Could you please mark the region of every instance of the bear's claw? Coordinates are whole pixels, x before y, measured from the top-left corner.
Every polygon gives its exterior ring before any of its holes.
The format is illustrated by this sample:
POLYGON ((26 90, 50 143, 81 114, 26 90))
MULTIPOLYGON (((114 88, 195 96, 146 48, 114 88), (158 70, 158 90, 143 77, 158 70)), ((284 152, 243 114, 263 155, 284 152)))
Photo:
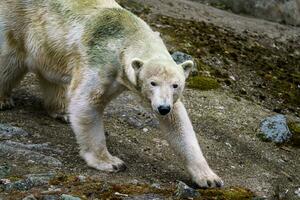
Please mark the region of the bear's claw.
POLYGON ((125 163, 122 163, 118 165, 113 165, 113 170, 114 168, 115 172, 121 172, 126 170, 127 169, 127 165, 126 167, 125 163))
POLYGON ((66 123, 70 123, 69 115, 66 113, 50 113, 49 115, 53 118, 62 122, 66 123))

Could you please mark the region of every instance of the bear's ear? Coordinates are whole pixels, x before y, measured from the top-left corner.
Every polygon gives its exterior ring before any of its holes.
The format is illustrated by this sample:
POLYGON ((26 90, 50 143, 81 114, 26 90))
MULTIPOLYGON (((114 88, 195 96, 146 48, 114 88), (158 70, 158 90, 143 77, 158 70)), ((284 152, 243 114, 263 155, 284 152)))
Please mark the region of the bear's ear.
POLYGON ((189 61, 186 61, 183 63, 181 65, 184 71, 185 77, 185 78, 189 78, 188 77, 194 66, 194 62, 191 60, 187 60, 189 61))
POLYGON ((145 63, 141 60, 137 58, 136 58, 132 60, 131 65, 135 72, 138 73, 140 69, 141 69, 144 64, 145 63))
POLYGON ((127 69, 125 69, 128 80, 134 85, 136 86, 137 84, 138 75, 140 71, 144 64, 145 63, 141 60, 137 58, 136 58, 132 60, 128 67, 125 68, 127 69))

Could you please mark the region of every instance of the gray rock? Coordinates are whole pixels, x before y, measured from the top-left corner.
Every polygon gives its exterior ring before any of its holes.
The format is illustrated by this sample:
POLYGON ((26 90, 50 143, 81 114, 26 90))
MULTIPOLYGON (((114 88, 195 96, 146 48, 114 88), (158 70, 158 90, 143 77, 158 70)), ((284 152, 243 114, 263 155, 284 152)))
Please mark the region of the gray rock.
POLYGON ((9 139, 15 136, 27 136, 30 134, 28 133, 22 129, 17 127, 12 126, 7 124, 0 124, 0 139, 9 139))
POLYGON ((26 179, 21 180, 6 184, 2 185, 0 185, 0 189, 2 189, 7 192, 13 191, 14 190, 25 191, 35 187, 46 185, 48 184, 49 180, 53 178, 55 174, 51 173, 47 173, 49 174, 33 174, 27 175, 26 179))
POLYGON ((42 197, 42 200, 59 200, 59 197, 52 195, 46 195, 42 197))
POLYGON ((34 149, 32 145, 27 145, 10 141, 0 142, 0 157, 4 157, 12 159, 21 160, 27 161, 30 160, 35 163, 56 167, 62 166, 62 162, 57 159, 53 157, 44 155, 44 154, 31 150, 29 149, 34 149))
POLYGON ((248 1, 242 0, 193 0, 198 1, 214 5, 219 5, 219 7, 227 8, 231 10, 236 13, 242 13, 268 20, 287 24, 291 25, 300 26, 300 0, 246 0, 248 1))
POLYGON ((62 196, 61 194, 61 200, 81 200, 81 198, 72 196, 70 195, 63 194, 62 196))
POLYGON ((60 198, 58 196, 52 195, 46 195, 42 197, 42 200, 59 200, 60 198))
POLYGON ((166 199, 156 194, 144 194, 146 195, 142 195, 131 197, 126 197, 122 199, 126 200, 162 200, 166 199))
POLYGON ((8 141, 10 140, 6 141, 5 140, 5 145, 6 144, 13 147, 21 149, 24 149, 36 151, 43 151, 43 150, 52 152, 57 153, 63 153, 63 151, 59 149, 55 149, 48 146, 50 145, 48 143, 38 144, 25 144, 12 141, 8 141))
MULTIPOLYGON (((189 60, 194 61, 193 57, 190 55, 186 54, 182 52, 177 51, 175 52, 171 55, 174 61, 178 64, 180 64, 184 62, 189 60)), ((190 75, 194 76, 192 75, 197 75, 198 73, 198 71, 196 65, 195 65, 192 70, 190 74, 190 75)), ((196 64, 195 61, 194 63, 196 64)))
POLYGON ((35 195, 30 195, 24 198, 22 199, 25 200, 38 200, 33 196, 35 195))
POLYGON ((4 178, 10 173, 11 169, 8 165, 4 165, 0 166, 0 179, 3 179, 4 178))
POLYGON ((200 196, 200 194, 195 190, 184 183, 180 181, 177 185, 177 189, 175 195, 176 198, 179 199, 185 199, 194 198, 200 196))
POLYGON ((189 55, 182 52, 177 51, 175 52, 171 55, 174 61, 178 64, 180 64, 188 60, 193 60, 193 57, 189 55))
POLYGON ((292 135, 292 134, 289 130, 287 123, 286 117, 283 115, 274 115, 276 116, 268 117, 261 122, 260 129, 262 134, 261 135, 265 140, 272 141, 276 143, 282 143, 287 141, 292 135))

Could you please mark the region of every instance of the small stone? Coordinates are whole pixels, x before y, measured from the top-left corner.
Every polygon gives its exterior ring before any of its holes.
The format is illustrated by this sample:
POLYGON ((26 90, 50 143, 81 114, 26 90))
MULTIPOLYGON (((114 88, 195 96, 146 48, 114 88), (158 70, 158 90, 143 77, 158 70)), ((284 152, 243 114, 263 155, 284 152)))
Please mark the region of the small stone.
POLYGON ((22 199, 25 200, 38 200, 33 196, 35 195, 30 195, 24 198, 22 199))
POLYGON ((154 183, 150 186, 153 188, 157 189, 161 189, 161 188, 160 184, 156 183, 154 183))
POLYGON ((173 53, 172 56, 173 60, 178 64, 180 64, 184 62, 189 60, 193 60, 193 57, 190 55, 186 54, 182 52, 177 51, 173 53))
POLYGON ((128 197, 130 195, 119 193, 120 192, 115 192, 114 195, 122 197, 128 197))
POLYGON ((181 199, 186 199, 198 197, 200 194, 195 190, 187 185, 183 182, 180 181, 177 185, 177 189, 175 195, 176 198, 181 199))
POLYGON ((233 76, 229 76, 230 79, 234 81, 236 81, 236 78, 233 76))
POLYGON ((229 143, 227 142, 224 144, 230 148, 232 148, 232 145, 229 143))
POLYGON ((141 120, 136 117, 128 117, 124 119, 126 120, 126 122, 130 125, 136 128, 141 128, 139 127, 143 126, 143 124, 141 120))
POLYGON ((150 130, 147 128, 143 128, 143 132, 146 133, 150 130))
POLYGON ((287 140, 291 138, 292 134, 289 130, 287 123, 286 117, 283 115, 279 115, 281 114, 270 117, 268 117, 262 121, 260 127, 263 139, 277 143, 283 143, 287 141, 287 140))
POLYGON ((297 197, 300 197, 300 188, 296 189, 298 190, 294 190, 296 191, 294 192, 297 197))
POLYGON ((86 180, 86 176, 80 175, 79 174, 78 179, 80 182, 85 182, 86 180))
POLYGON ((46 195, 42 197, 42 200, 58 200, 59 198, 59 197, 52 195, 46 195))
POLYGON ((62 196, 61 194, 61 200, 81 200, 81 198, 72 196, 70 195, 63 194, 62 196))

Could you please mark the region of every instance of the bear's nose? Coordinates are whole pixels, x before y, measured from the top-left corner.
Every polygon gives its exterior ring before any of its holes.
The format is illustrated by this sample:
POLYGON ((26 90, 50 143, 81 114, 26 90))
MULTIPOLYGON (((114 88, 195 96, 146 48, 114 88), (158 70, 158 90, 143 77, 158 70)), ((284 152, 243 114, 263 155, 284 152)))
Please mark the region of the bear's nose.
POLYGON ((158 110, 161 115, 166 115, 170 112, 171 108, 169 105, 162 105, 158 107, 158 110))

